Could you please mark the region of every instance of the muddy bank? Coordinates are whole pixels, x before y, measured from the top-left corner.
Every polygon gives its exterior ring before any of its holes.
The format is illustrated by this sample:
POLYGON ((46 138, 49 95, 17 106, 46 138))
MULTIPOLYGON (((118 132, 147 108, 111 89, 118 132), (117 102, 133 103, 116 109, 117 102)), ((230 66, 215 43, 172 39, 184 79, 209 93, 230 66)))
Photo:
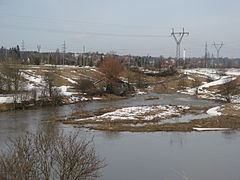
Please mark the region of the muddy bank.
POLYGON ((96 126, 92 126, 88 128, 95 130, 110 131, 114 131, 118 132, 119 131, 140 132, 150 132, 163 131, 167 131, 186 132, 197 131, 197 130, 193 128, 200 128, 198 129, 204 128, 212 130, 209 128, 217 128, 214 130, 218 130, 218 128, 229 129, 229 130, 234 129, 240 129, 240 117, 232 116, 222 116, 218 117, 215 117, 203 119, 193 120, 187 123, 173 123, 157 125, 146 125, 141 127, 135 126, 127 126, 119 124, 103 124, 96 126))

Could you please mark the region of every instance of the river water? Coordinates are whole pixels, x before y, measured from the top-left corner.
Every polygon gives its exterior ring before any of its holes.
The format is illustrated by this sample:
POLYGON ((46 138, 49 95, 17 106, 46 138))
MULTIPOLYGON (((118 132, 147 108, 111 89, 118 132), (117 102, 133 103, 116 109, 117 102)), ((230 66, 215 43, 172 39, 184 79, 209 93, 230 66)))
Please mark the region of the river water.
MULTIPOLYGON (((107 167, 103 169, 101 180, 182 180, 186 179, 193 180, 240 180, 240 132, 236 131, 216 132, 204 132, 200 133, 196 132, 189 133, 167 132, 143 133, 130 133, 128 132, 114 133, 95 131, 90 131, 86 129, 82 129, 83 133, 89 137, 94 136, 94 142, 98 153, 106 159, 107 167)), ((39 124, 44 124, 44 120, 49 117, 55 115, 67 115, 74 109, 72 105, 68 105, 55 108, 41 108, 41 109, 0 113, 0 148, 4 148, 5 143, 8 137, 12 137, 27 131, 35 131, 39 124)), ((198 100, 193 97, 185 95, 167 95, 149 94, 151 95, 139 96, 122 100, 107 102, 92 102, 85 105, 84 109, 90 111, 94 111, 100 108, 140 105, 163 104, 176 104, 196 106, 204 106, 217 105, 216 103, 208 101, 198 100), (158 97, 160 99, 145 101, 144 99, 150 96, 158 97)), ((67 132, 77 130, 71 125, 64 125, 60 123, 54 126, 54 128, 65 130, 67 132)))

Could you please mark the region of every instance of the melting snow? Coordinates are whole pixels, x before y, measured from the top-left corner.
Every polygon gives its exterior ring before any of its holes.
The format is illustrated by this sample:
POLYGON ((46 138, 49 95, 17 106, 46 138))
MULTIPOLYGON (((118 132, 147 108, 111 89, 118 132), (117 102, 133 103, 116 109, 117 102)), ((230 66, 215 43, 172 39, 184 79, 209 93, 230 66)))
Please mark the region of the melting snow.
POLYGON ((106 113, 100 116, 93 117, 89 118, 79 119, 76 121, 87 120, 94 120, 101 121, 105 119, 106 120, 110 119, 111 120, 152 120, 156 118, 162 118, 160 119, 173 115, 180 115, 180 112, 184 110, 185 109, 189 109, 189 107, 187 106, 177 106, 163 105, 160 105, 156 106, 142 106, 128 107, 119 109, 112 112, 106 113))
POLYGON ((193 130, 200 131, 222 131, 229 130, 229 128, 193 128, 193 130))
POLYGON ((224 76, 222 77, 221 78, 221 79, 208 83, 204 83, 206 84, 200 86, 199 88, 201 89, 204 88, 208 88, 212 86, 220 85, 225 84, 236 79, 236 77, 224 76))
POLYGON ((59 87, 58 87, 61 91, 63 94, 63 95, 68 96, 72 96, 73 94, 77 94, 75 93, 66 91, 68 90, 68 88, 72 87, 70 86, 61 86, 59 87))
POLYGON ((207 111, 207 115, 208 114, 212 116, 218 116, 222 115, 222 113, 217 111, 221 110, 220 109, 220 106, 218 106, 213 108, 212 108, 207 111))
POLYGON ((40 76, 33 75, 35 76, 31 75, 33 76, 23 73, 25 74, 22 74, 23 77, 28 80, 37 84, 41 84, 43 80, 44 79, 40 76))
POLYGON ((232 107, 236 110, 240 110, 240 104, 236 104, 232 107))
POLYGON ((13 101, 13 97, 0 97, 0 103, 12 103, 13 101))
POLYGON ((65 79, 71 83, 73 84, 77 84, 77 82, 71 79, 61 75, 58 75, 62 78, 65 79))

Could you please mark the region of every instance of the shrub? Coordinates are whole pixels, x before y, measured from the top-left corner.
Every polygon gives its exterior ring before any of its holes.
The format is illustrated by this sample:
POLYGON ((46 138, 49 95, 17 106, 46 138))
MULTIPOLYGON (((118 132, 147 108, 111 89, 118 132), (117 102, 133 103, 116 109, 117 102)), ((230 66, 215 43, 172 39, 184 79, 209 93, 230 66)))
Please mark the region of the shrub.
POLYGON ((0 179, 15 180, 43 180, 41 179, 50 180, 54 179, 67 180, 72 180, 74 179, 79 180, 94 179, 99 176, 99 170, 105 166, 102 159, 96 154, 92 141, 87 140, 84 138, 79 139, 79 133, 67 135, 56 133, 50 126, 47 131, 41 130, 34 134, 30 132, 9 141, 8 148, 0 154, 0 179))

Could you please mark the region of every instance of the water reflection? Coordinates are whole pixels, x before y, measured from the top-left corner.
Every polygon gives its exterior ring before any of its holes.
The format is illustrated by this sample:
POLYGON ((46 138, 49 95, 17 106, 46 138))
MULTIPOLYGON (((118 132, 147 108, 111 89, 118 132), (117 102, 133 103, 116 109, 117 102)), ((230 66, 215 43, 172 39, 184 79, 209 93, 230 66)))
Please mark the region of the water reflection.
POLYGON ((171 146, 176 145, 180 145, 178 146, 183 147, 186 142, 187 142, 187 138, 185 133, 181 133, 177 132, 170 135, 170 144, 171 146))
POLYGON ((239 169, 240 159, 238 155, 240 147, 240 138, 236 138, 233 143, 226 143, 226 140, 221 136, 222 132, 211 132, 197 133, 199 132, 187 133, 165 132, 157 133, 120 133, 120 138, 112 142, 105 138, 105 135, 97 136, 95 140, 97 149, 107 160, 109 165, 104 169, 103 180, 120 180, 124 179, 139 180, 153 180, 157 179, 172 180, 180 180, 186 178, 197 180, 207 179, 216 180, 235 180, 239 179, 240 175, 239 169))
POLYGON ((119 132, 105 131, 107 132, 103 132, 103 137, 110 140, 116 140, 120 138, 121 134, 119 132))
POLYGON ((239 138, 240 136, 240 131, 234 130, 230 131, 226 131, 222 132, 222 136, 227 140, 230 141, 228 140, 233 141, 239 138))

